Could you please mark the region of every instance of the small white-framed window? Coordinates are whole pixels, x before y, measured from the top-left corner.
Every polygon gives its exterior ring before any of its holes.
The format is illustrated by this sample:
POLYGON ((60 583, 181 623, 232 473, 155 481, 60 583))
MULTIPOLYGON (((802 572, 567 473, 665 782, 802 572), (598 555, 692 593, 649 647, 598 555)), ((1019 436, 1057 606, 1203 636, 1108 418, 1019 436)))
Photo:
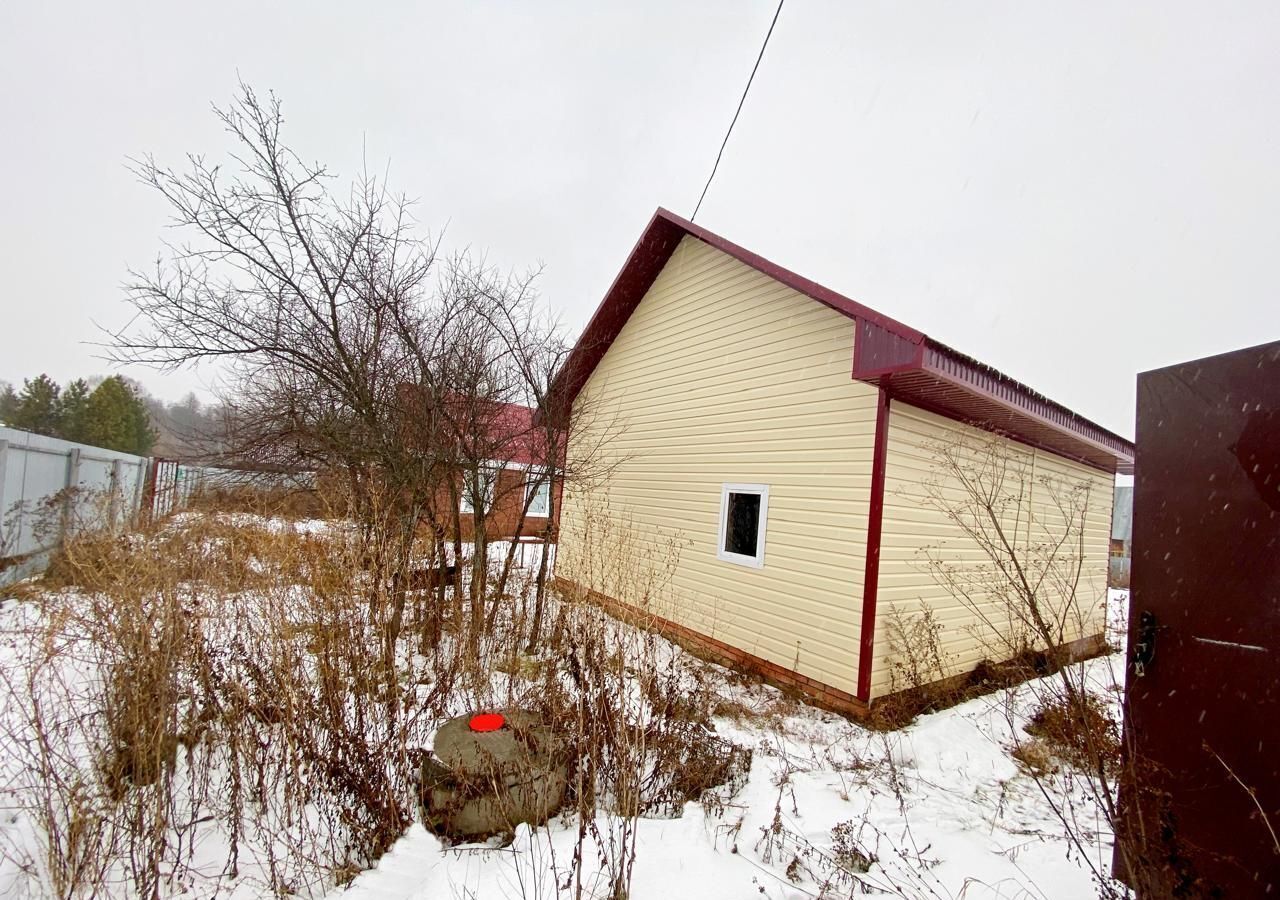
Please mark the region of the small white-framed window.
POLYGON ((547 517, 550 509, 550 479, 543 475, 530 472, 525 484, 525 500, 527 504, 527 515, 535 517, 547 517))
POLYGON ((724 483, 722 489, 717 555, 719 559, 748 567, 761 568, 764 564, 764 557, 769 491, 767 484, 724 483))
POLYGON ((475 514, 477 499, 481 508, 486 512, 491 509, 492 505, 495 484, 497 476, 497 470, 488 466, 483 466, 478 469, 464 474, 459 506, 460 512, 466 514, 475 514))

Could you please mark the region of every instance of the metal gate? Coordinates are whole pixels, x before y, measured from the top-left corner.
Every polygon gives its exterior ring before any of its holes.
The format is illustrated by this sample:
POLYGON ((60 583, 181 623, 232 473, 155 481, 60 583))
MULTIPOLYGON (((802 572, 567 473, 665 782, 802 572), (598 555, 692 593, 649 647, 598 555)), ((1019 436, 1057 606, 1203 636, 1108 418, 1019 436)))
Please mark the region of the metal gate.
POLYGON ((1122 802, 1121 833, 1149 838, 1144 855, 1155 854, 1181 897, 1259 897, 1280 895, 1280 623, 1280 342, 1145 373, 1139 376, 1129 667, 1126 694, 1126 735, 1138 784, 1122 802))
POLYGON ((153 462, 149 476, 146 506, 152 517, 162 517, 183 507, 194 487, 194 482, 189 476, 188 468, 178 461, 172 459, 156 458, 153 462))

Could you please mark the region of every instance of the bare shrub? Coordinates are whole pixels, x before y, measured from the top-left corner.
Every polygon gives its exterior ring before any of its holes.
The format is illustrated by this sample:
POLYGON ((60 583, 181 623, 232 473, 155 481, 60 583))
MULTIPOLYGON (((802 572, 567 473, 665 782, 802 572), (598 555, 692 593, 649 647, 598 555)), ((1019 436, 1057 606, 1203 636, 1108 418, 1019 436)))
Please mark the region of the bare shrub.
POLYGON ((869 870, 872 860, 860 845, 858 838, 858 829, 853 821, 844 821, 831 828, 832 847, 831 852, 835 862, 842 868, 848 871, 865 873, 869 870))
POLYGON ((1103 757, 1113 768, 1119 765, 1121 758, 1120 726, 1105 703, 1092 693, 1082 693, 1074 704, 1065 696, 1048 695, 1042 698, 1024 729, 1028 734, 1042 739, 1056 755, 1078 767, 1086 770, 1092 767, 1096 757, 1103 757))
POLYGON ((943 624, 936 618, 931 607, 922 603, 919 614, 910 615, 901 607, 895 606, 888 617, 887 630, 890 658, 891 690, 919 690, 927 685, 941 680, 947 676, 946 654, 942 646, 943 624))
POLYGON ((969 559, 944 545, 926 550, 926 565, 935 578, 976 620, 974 634, 994 662, 984 663, 974 675, 1001 687, 1031 677, 1024 688, 1006 691, 1003 709, 1012 737, 1012 753, 1024 764, 1057 817, 1073 854, 1088 867, 1102 896, 1126 896, 1130 888, 1111 878, 1113 835, 1116 861, 1134 889, 1144 896, 1170 896, 1179 882, 1183 855, 1174 830, 1161 835, 1125 831, 1120 811, 1122 792, 1126 803, 1162 805, 1162 797, 1142 789, 1138 773, 1150 765, 1130 747, 1121 747, 1119 726, 1108 705, 1120 692, 1121 675, 1110 661, 1089 665, 1073 658, 1070 642, 1104 632, 1106 603, 1102 582, 1089 567, 1107 558, 1088 545, 1091 510, 1099 501, 1089 480, 1037 469, 1033 457, 996 435, 972 435, 930 448, 937 465, 918 499, 940 512, 964 546, 976 552, 969 559), (1102 820, 1106 831, 1090 824, 1102 820))

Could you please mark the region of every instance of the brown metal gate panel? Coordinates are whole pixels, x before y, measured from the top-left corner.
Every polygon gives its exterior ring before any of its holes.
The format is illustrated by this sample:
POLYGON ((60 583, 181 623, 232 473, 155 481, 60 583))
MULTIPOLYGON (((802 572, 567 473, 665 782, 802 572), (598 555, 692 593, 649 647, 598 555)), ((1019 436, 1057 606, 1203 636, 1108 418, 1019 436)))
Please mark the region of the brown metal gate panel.
POLYGON ((1167 866, 1169 895, 1241 897, 1280 896, 1280 857, 1272 828, 1280 829, 1280 505, 1280 342, 1144 373, 1138 379, 1137 441, 1126 726, 1140 789, 1130 792, 1121 832, 1147 834, 1146 856, 1167 866))

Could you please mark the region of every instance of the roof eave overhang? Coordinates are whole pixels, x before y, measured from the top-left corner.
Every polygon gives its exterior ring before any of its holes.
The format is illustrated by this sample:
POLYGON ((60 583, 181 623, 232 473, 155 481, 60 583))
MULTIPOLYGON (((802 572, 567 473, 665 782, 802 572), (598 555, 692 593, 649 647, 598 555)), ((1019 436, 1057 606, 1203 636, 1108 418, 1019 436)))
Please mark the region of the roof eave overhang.
POLYGON ((897 333, 881 324, 859 319, 857 323, 852 378, 884 388, 889 396, 951 418, 983 428, 1107 472, 1125 474, 1133 473, 1134 450, 1132 443, 1059 405, 1019 382, 928 337, 897 333))

